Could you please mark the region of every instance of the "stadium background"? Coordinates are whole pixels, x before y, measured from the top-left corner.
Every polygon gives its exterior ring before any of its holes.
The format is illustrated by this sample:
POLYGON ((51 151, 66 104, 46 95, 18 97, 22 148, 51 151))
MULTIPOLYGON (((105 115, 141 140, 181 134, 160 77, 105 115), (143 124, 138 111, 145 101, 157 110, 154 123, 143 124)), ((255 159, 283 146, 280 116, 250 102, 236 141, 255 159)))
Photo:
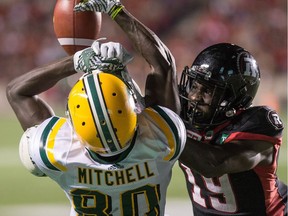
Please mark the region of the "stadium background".
MULTIPOLYGON (((126 7, 133 14, 156 33, 170 49, 174 55, 177 63, 177 70, 180 74, 185 65, 190 65, 198 52, 209 45, 218 42, 231 42, 247 48, 257 59, 262 73, 261 84, 255 105, 269 105, 278 111, 287 127, 287 2, 283 0, 270 0, 262 1, 238 0, 122 0, 126 7)), ((11 79, 36 67, 53 61, 66 55, 58 43, 53 32, 52 14, 56 0, 0 0, 0 95, 1 99, 0 108, 0 216, 31 215, 67 215, 69 211, 69 205, 64 194, 60 188, 48 179, 42 178, 37 178, 26 172, 20 163, 18 155, 18 142, 22 133, 20 126, 7 102, 5 95, 5 86, 11 79)), ((102 28, 99 37, 107 37, 108 40, 120 42, 136 57, 128 68, 132 76, 143 90, 146 75, 145 71, 149 71, 147 64, 135 53, 122 30, 104 14, 102 28)), ((192 214, 185 186, 183 175, 176 164, 173 177, 168 193, 168 214, 173 215, 180 214, 185 216, 192 214)), ((67 95, 71 86, 78 77, 76 75, 66 80, 63 80, 52 89, 42 95, 55 109, 58 115, 64 115, 64 109, 67 95)), ((278 174, 283 181, 287 183, 287 129, 285 130, 284 145, 281 151, 278 174)))

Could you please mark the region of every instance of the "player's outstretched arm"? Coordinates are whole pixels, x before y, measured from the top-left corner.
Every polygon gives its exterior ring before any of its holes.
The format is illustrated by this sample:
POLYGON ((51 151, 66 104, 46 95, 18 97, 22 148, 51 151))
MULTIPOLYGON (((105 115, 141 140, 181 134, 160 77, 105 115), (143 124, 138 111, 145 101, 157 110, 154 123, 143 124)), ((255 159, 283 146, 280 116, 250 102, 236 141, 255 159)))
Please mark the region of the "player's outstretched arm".
POLYGON ((7 98, 19 121, 21 125, 24 130, 35 125, 39 124, 45 120, 53 115, 53 111, 47 103, 39 98, 37 95, 49 89, 53 86, 60 80, 75 73, 73 61, 73 57, 70 56, 63 59, 52 64, 37 68, 16 78, 9 83, 6 90, 7 98))
POLYGON ((169 108, 179 114, 180 112, 180 105, 178 91, 178 82, 177 78, 175 60, 169 49, 166 46, 154 32, 140 22, 124 8, 115 18, 116 23, 117 22, 127 35, 133 43, 136 50, 144 57, 151 67, 151 73, 148 74, 146 82, 145 91, 145 97, 146 105, 151 105, 156 104, 164 106, 169 108))
POLYGON ((227 173, 233 173, 240 172, 252 169, 258 165, 266 165, 271 164, 272 160, 273 147, 272 143, 268 141, 252 140, 234 140, 233 142, 220 145, 216 145, 204 143, 197 141, 193 139, 187 139, 185 147, 179 159, 179 161, 195 171, 208 178, 221 176, 227 173))
POLYGON ((151 72, 147 78, 145 92, 145 98, 146 106, 157 104, 167 107, 179 113, 180 111, 180 105, 178 93, 178 82, 176 72, 175 60, 169 49, 163 43, 155 33, 129 13, 121 3, 117 0, 86 0, 75 6, 75 11, 94 11, 106 13, 121 27, 133 44, 135 48, 145 59, 151 67, 151 72))

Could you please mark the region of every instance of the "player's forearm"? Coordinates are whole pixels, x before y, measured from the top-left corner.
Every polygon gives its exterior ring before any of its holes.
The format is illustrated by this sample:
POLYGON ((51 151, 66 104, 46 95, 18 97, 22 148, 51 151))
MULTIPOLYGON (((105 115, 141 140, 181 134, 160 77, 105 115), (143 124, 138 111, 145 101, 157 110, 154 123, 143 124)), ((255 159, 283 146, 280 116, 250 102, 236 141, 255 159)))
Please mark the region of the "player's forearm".
POLYGON ((188 167, 206 177, 218 177, 223 175, 227 173, 234 173, 241 172, 252 169, 257 165, 266 166, 272 163, 273 147, 272 143, 260 140, 233 140, 233 142, 226 143, 221 145, 204 143, 188 138, 184 149, 179 159, 181 163, 185 164, 188 167))
POLYGON ((37 95, 49 89, 53 86, 60 80, 73 74, 76 73, 74 69, 73 62, 73 57, 67 57, 57 62, 34 69, 27 73, 22 75, 15 79, 10 82, 8 86, 8 90, 13 94, 24 96, 32 96, 37 95))
POLYGON ((170 51, 154 32, 144 25, 131 14, 127 10, 123 9, 116 17, 115 20, 117 23, 123 30, 129 38, 133 44, 135 49, 145 58, 148 63, 154 67, 158 67, 167 68, 173 67, 175 63, 172 55, 170 51))
POLYGON ((224 174, 223 164, 229 156, 226 155, 221 148, 221 146, 206 144, 208 143, 203 143, 190 138, 187 138, 186 144, 184 150, 180 156, 179 161, 193 170, 208 178, 214 177, 218 177, 224 174))
POLYGON ((11 81, 8 85, 6 90, 7 98, 19 121, 23 129, 26 130, 27 128, 40 123, 51 116, 53 112, 49 105, 39 98, 37 95, 47 90, 56 84, 60 80, 66 77, 75 73, 73 63, 72 57, 67 57, 59 62, 39 68, 33 70, 11 81))
POLYGON ((138 51, 151 66, 151 72, 148 76, 146 81, 145 92, 145 102, 147 106, 151 106, 156 104, 167 107, 179 114, 180 112, 180 102, 179 102, 176 67, 174 58, 170 51, 154 32, 144 25, 126 10, 124 9, 116 16, 115 20, 117 23, 123 30, 129 38, 133 44, 135 49, 138 51))

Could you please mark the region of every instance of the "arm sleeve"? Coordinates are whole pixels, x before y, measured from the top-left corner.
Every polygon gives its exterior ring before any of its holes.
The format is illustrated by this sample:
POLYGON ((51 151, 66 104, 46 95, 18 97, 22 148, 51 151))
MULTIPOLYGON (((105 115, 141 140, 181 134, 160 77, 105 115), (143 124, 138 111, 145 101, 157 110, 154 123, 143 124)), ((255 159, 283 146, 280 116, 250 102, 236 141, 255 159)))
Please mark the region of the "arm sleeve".
POLYGON ((30 131, 29 135, 28 144, 29 155, 33 164, 43 173, 52 178, 56 178, 60 176, 62 172, 66 171, 66 161, 67 149, 67 145, 71 145, 71 140, 69 134, 70 130, 67 129, 67 127, 63 127, 67 119, 54 116, 45 121, 37 127, 30 131))

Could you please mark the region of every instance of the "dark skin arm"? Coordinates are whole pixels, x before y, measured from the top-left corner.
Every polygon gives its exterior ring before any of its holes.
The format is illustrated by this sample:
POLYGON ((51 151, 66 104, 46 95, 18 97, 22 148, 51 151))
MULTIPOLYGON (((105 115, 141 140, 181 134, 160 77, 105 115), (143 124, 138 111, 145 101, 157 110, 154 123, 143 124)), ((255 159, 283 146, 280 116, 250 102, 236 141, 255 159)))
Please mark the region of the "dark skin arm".
POLYGON ((73 56, 69 56, 61 60, 49 65, 31 70, 31 71, 16 78, 9 83, 6 90, 7 98, 19 121, 23 129, 24 130, 35 125, 39 124, 45 120, 53 115, 53 111, 48 104, 47 104, 36 95, 38 95, 54 86, 58 81, 71 75, 76 73, 73 62, 73 56))
POLYGON ((145 91, 145 100, 146 106, 156 105, 155 104, 167 107, 179 114, 180 112, 180 104, 178 92, 177 76, 175 62, 174 58, 169 50, 155 34, 149 28, 144 25, 126 10, 124 9, 115 18, 116 23, 121 27, 133 44, 138 53, 142 55, 145 60, 147 61, 151 68, 151 73, 148 74, 146 82, 145 91))
MULTIPOLYGON (((119 13, 115 20, 126 33, 133 43, 136 49, 146 60, 151 66, 152 71, 147 78, 145 94, 145 100, 147 107, 156 104, 168 107, 178 113, 180 112, 180 107, 177 84, 176 72, 174 59, 170 52, 167 48, 154 33, 142 24, 126 11, 124 10, 123 12, 119 13)), ((35 69, 11 81, 7 87, 7 98, 21 125, 24 130, 32 126, 39 124, 53 115, 53 110, 42 100, 37 96, 55 85, 58 81, 75 73, 73 62, 73 57, 68 57, 53 64, 47 65, 47 66, 35 69)))
MULTIPOLYGON (((156 35, 148 28, 131 15, 128 11, 125 9, 116 16, 115 20, 127 35, 132 42, 135 48, 145 59, 151 65, 151 73, 147 76, 145 91, 145 101, 147 106, 157 104, 165 106, 175 111, 180 114, 180 106, 177 82, 176 69, 174 58, 168 49, 156 35)), ((188 139, 185 148, 179 160, 194 170, 207 177, 216 177, 228 173, 240 172, 254 168, 257 165, 267 165, 271 163, 273 155, 273 147, 271 143, 262 141, 234 141, 221 146, 210 145, 192 140, 188 139)))
POLYGON ((273 147, 272 143, 264 141, 246 140, 241 140, 235 141, 221 145, 213 145, 201 142, 188 138, 184 150, 181 155, 179 161, 195 171, 206 177, 218 177, 223 175, 223 174, 240 172, 252 169, 253 168, 258 165, 264 166, 271 164, 273 157, 273 147))
MULTIPOLYGON (((175 62, 174 58, 168 49, 155 34, 124 9, 123 11, 119 13, 115 20, 124 31, 132 42, 136 50, 144 57, 151 67, 151 72, 147 78, 145 92, 145 102, 147 106, 150 106, 156 104, 167 107, 178 113, 180 112, 180 106, 178 92, 176 72, 175 62)), ((36 125, 53 115, 53 111, 45 102, 40 99, 37 95, 47 90, 56 84, 60 80, 75 73, 73 66, 73 61, 72 57, 67 57, 61 61, 44 67, 33 70, 28 73, 21 76, 9 83, 7 89, 7 98, 21 125, 24 130, 34 125, 36 125)))
MULTIPOLYGON (((125 9, 116 16, 115 20, 127 35, 132 42, 135 48, 145 59, 151 65, 151 73, 147 76, 145 91, 145 101, 147 106, 158 104, 169 108, 180 114, 180 106, 177 82, 176 69, 174 58, 168 49, 156 35, 148 28, 131 15, 128 11, 125 9)), ((182 162, 201 174, 207 177, 211 177, 220 176, 226 173, 240 172, 251 169, 259 164, 263 165, 271 163, 273 148, 271 143, 260 141, 238 141, 220 146, 210 145, 192 140, 188 140, 185 148, 180 158, 182 162)))

